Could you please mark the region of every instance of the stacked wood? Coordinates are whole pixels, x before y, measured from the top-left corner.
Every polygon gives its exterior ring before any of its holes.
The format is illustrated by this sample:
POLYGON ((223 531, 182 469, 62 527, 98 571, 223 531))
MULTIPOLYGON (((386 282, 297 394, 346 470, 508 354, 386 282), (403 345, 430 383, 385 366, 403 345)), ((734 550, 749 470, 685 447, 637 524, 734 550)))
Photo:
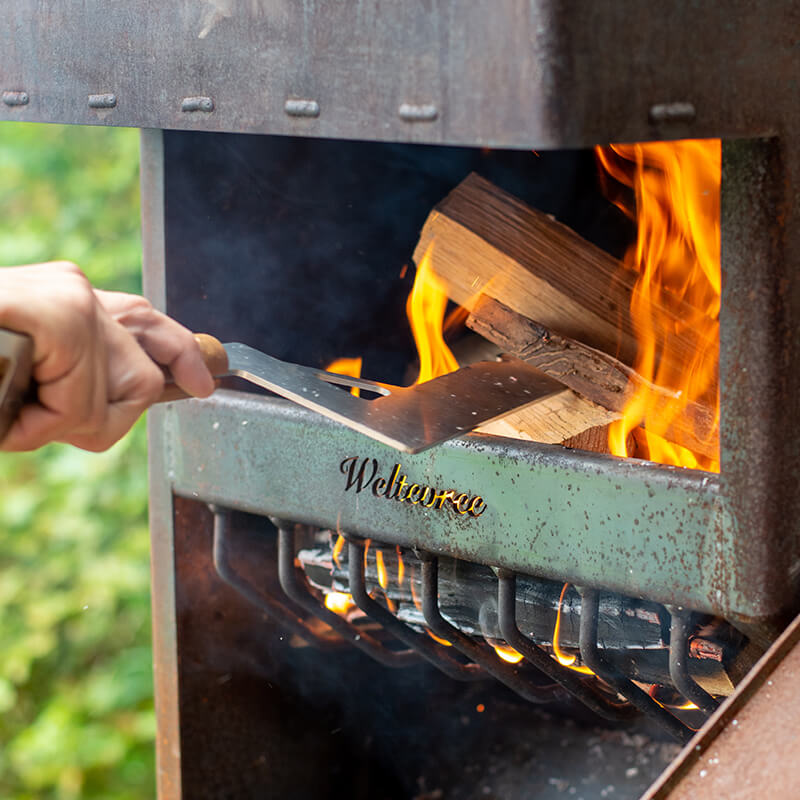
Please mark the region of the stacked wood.
MULTIPOLYGON (((556 376, 550 376, 542 369, 543 379, 548 378, 552 384, 551 392, 499 419, 477 428, 478 432, 545 443, 558 444, 598 452, 607 452, 607 425, 621 415, 617 412, 576 393, 556 376)), ((489 337, 474 336, 460 342, 453 350, 460 367, 483 360, 494 360, 503 352, 517 355, 501 342, 496 343, 489 337)))
MULTIPOLYGON (((594 427, 603 426, 618 418, 636 388, 647 382, 632 370, 639 334, 643 333, 629 312, 636 273, 553 218, 531 208, 474 173, 451 192, 428 216, 413 256, 417 264, 426 259, 451 299, 471 310, 468 326, 503 349, 537 367, 573 391, 561 398, 564 407, 538 408, 542 414, 563 415, 566 424, 551 426, 562 444, 594 427), (609 416, 593 426, 571 425, 574 396, 605 409, 609 416)), ((700 344, 691 329, 678 334, 680 320, 696 317, 697 311, 676 299, 657 309, 665 324, 655 332, 657 352, 662 352, 662 367, 678 375, 700 344), (668 336, 670 344, 668 352, 663 349, 668 336)), ((714 459, 719 451, 713 410, 693 403, 669 431, 669 440, 714 459)), ((538 414, 528 432, 526 415, 520 411, 482 429, 494 433, 516 434, 539 441, 542 418, 538 414)), ((668 403, 675 400, 673 392, 647 384, 668 403)), ((597 430, 583 438, 588 442, 602 438, 597 430)))
MULTIPOLYGON (((478 300, 467 320, 467 326, 495 344, 502 350, 533 365, 589 400, 609 410, 622 412, 636 390, 645 385, 666 403, 676 399, 674 393, 650 383, 616 358, 568 337, 562 336, 521 315, 494 299, 487 297, 478 300)), ((680 416, 673 420, 666 433, 667 439, 711 458, 716 458, 718 453, 718 429, 713 411, 708 407, 695 403, 688 403, 680 416)), ((569 446, 580 446, 572 442, 569 446)))
POLYGON ((620 416, 590 401, 567 388, 562 387, 556 392, 518 409, 502 418, 479 427, 477 432, 547 443, 560 444, 607 453, 606 447, 607 437, 597 436, 594 432, 599 429, 606 430, 609 422, 620 416), (579 440, 585 434, 590 434, 579 440))

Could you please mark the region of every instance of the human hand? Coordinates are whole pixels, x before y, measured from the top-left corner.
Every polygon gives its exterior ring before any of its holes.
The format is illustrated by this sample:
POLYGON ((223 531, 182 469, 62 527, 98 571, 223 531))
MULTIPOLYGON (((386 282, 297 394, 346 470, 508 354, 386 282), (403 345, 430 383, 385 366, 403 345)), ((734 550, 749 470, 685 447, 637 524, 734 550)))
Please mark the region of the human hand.
POLYGON ((128 431, 143 411, 159 398, 164 386, 164 373, 158 365, 166 366, 177 384, 188 393, 202 398, 214 392, 214 381, 189 330, 155 309, 141 296, 95 290, 78 267, 65 261, 31 266, 0 268, 0 327, 30 335, 34 343, 33 377, 38 385, 38 403, 25 405, 0 446, 7 451, 32 450, 52 441, 66 442, 86 450, 99 451, 108 448, 128 431))

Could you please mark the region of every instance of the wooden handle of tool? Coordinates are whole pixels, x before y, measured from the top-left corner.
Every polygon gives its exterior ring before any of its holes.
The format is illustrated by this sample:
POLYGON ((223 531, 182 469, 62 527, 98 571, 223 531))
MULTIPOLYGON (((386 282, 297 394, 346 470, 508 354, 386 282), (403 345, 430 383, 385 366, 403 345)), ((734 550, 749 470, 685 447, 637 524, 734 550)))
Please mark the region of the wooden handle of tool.
MULTIPOLYGON (((228 357, 223 345, 218 339, 208 334, 200 333, 193 335, 200 349, 203 359, 211 374, 216 377, 227 375, 229 368, 228 357)), ((188 398, 192 396, 185 392, 176 384, 169 379, 161 395, 157 401, 159 403, 188 398)))

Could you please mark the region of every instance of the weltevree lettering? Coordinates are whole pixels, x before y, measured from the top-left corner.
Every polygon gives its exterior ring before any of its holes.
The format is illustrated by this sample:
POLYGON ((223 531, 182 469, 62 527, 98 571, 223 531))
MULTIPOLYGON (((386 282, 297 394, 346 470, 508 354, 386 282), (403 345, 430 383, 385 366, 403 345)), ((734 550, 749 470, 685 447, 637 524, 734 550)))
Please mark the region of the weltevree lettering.
POLYGON ((439 510, 448 506, 461 515, 480 516, 486 509, 486 503, 480 495, 473 496, 450 489, 440 490, 431 486, 410 483, 406 474, 401 473, 402 465, 398 463, 394 465, 388 479, 378 475, 379 467, 377 459, 353 456, 343 460, 340 465, 340 470, 345 477, 345 492, 355 488, 356 494, 369 489, 374 496, 439 510))

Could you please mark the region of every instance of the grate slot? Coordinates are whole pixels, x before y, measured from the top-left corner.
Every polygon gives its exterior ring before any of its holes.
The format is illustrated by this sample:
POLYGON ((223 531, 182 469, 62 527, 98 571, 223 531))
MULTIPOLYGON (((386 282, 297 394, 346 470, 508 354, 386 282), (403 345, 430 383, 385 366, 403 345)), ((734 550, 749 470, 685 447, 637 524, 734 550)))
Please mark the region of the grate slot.
POLYGON ((580 650, 583 661, 596 674, 633 705, 656 722, 678 740, 686 744, 692 737, 695 732, 681 722, 634 683, 602 658, 597 645, 599 594, 596 590, 578 587, 581 598, 580 631, 580 650))
POLYGON ((527 637, 519 630, 516 619, 516 577, 514 573, 504 570, 498 570, 498 620, 501 633, 508 644, 520 653, 533 665, 561 686, 591 710, 607 720, 618 721, 630 719, 636 712, 633 706, 613 703, 592 690, 586 681, 567 669, 556 664, 549 654, 527 637))
POLYGON ((391 650, 375 639, 320 603, 310 592, 305 581, 300 579, 294 562, 296 549, 293 523, 271 519, 278 530, 278 568, 280 585, 290 599, 309 613, 320 618, 348 642, 383 665, 390 668, 402 668, 419 663, 420 657, 417 651, 413 649, 399 651, 391 650))
POLYGON ((513 666, 497 659, 488 650, 465 635, 442 616, 438 603, 438 559, 432 555, 423 556, 422 579, 422 608, 426 622, 434 633, 450 642, 456 649, 479 665, 486 671, 521 697, 533 703, 547 703, 557 699, 557 686, 537 686, 528 679, 517 666, 513 666))

